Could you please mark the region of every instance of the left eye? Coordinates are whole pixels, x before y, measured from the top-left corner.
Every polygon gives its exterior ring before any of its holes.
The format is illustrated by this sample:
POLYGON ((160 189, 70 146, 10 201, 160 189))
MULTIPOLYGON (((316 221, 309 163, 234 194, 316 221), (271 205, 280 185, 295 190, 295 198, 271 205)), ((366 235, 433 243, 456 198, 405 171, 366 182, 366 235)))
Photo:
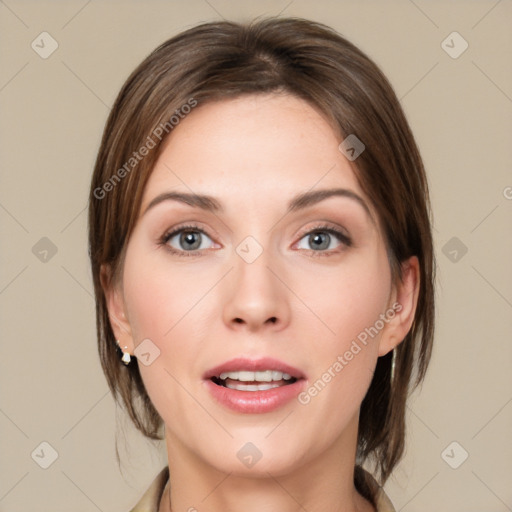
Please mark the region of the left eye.
POLYGON ((339 246, 340 245, 344 244, 349 245, 348 239, 343 234, 331 229, 326 229, 322 230, 316 230, 309 233, 303 237, 297 246, 300 249, 312 250, 317 251, 322 251, 337 248, 331 246, 331 242, 336 242, 336 238, 339 246), (310 247, 305 247, 300 244, 303 240, 310 247))

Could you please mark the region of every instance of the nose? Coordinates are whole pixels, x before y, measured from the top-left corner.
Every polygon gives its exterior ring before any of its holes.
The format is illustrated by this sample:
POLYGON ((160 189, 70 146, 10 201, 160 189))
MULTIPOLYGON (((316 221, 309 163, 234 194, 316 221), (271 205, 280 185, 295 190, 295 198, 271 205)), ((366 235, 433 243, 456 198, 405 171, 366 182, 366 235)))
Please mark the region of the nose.
POLYGON ((289 291, 280 272, 275 258, 271 257, 270 251, 264 250, 260 256, 254 261, 249 263, 235 253, 234 258, 234 269, 230 272, 223 311, 223 318, 226 325, 232 329, 256 332, 262 329, 266 330, 277 331, 284 329, 289 323, 290 316, 289 291))

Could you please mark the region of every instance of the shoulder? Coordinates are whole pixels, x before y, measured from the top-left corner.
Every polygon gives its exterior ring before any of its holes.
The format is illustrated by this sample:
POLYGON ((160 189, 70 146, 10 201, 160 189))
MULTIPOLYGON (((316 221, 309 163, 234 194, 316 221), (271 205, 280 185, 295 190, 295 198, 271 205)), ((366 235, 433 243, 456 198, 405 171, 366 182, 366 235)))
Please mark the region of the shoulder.
POLYGON ((129 512, 158 512, 160 501, 165 487, 169 478, 169 468, 167 465, 159 472, 151 484, 137 504, 129 512))

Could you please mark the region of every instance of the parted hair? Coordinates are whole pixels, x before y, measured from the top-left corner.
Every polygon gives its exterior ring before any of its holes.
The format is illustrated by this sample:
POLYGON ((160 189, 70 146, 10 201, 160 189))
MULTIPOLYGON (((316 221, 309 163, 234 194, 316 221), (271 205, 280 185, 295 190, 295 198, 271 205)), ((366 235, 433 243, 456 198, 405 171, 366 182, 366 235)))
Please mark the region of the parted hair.
POLYGON ((391 271, 395 283, 402 278, 400 263, 412 256, 418 256, 420 271, 420 288, 415 316, 410 331, 396 348, 394 378, 391 379, 392 352, 379 358, 371 384, 361 405, 355 474, 355 488, 374 503, 374 495, 361 467, 371 465, 376 478, 383 484, 404 453, 406 401, 410 393, 423 380, 431 355, 434 330, 434 297, 435 265, 431 227, 432 222, 427 181, 419 150, 395 92, 381 70, 365 53, 328 26, 300 18, 264 18, 245 23, 227 21, 204 23, 175 35, 151 52, 126 80, 115 101, 105 126, 91 182, 88 217, 88 242, 96 304, 97 340, 101 365, 114 398, 126 411, 138 430, 151 439, 162 439, 162 420, 148 396, 135 360, 126 366, 122 363, 110 321, 100 273, 102 264, 109 269, 109 282, 119 279, 127 244, 137 219, 144 189, 166 137, 172 134, 173 123, 189 110, 185 106, 261 93, 289 93, 307 101, 325 116, 341 139, 352 134, 364 143, 365 149, 353 163, 356 178, 377 212, 386 244, 391 271), (135 159, 134 153, 145 145, 144 157, 135 159))

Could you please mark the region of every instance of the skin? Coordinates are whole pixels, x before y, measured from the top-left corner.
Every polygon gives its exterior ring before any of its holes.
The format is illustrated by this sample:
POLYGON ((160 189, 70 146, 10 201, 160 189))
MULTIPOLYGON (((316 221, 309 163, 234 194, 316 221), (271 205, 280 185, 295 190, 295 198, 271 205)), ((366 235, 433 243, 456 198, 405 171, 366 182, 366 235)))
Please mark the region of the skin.
POLYGON ((357 493, 353 483, 359 408, 369 386, 377 360, 401 342, 411 327, 417 302, 419 280, 417 257, 403 263, 404 281, 394 285, 378 216, 357 182, 352 163, 337 149, 342 139, 313 107, 292 95, 250 95, 198 106, 180 123, 167 140, 144 191, 139 219, 128 244, 121 280, 110 285, 104 268, 104 287, 114 334, 132 355, 140 342, 148 337, 161 353, 149 366, 137 362, 149 396, 163 420, 171 479, 160 502, 160 512, 185 511, 225 512, 243 509, 247 512, 294 511, 373 511, 372 505, 357 493), (397 301, 403 307, 306 406, 294 399, 275 411, 261 414, 245 414, 232 411, 217 403, 206 390, 202 376, 210 368, 240 355, 252 358, 271 356, 300 369, 307 377, 306 390, 350 347, 357 335, 375 323, 397 301), (347 188, 361 197, 369 207, 371 217, 355 199, 334 196, 300 211, 287 212, 288 201, 298 193, 329 188, 347 188), (174 201, 164 201, 144 212, 154 198, 168 190, 212 195, 223 205, 224 211, 214 213, 174 201), (202 242, 194 256, 179 256, 170 252, 169 246, 185 254, 190 245, 177 234, 167 244, 158 242, 165 233, 192 222, 207 234, 195 233, 202 242), (334 235, 324 235, 320 251, 310 233, 324 222, 350 236, 353 245, 347 246, 334 235), (254 262, 248 263, 235 252, 238 245, 250 234, 264 250, 254 262), (263 456, 251 469, 243 466, 236 454, 247 442, 253 443, 263 456))

